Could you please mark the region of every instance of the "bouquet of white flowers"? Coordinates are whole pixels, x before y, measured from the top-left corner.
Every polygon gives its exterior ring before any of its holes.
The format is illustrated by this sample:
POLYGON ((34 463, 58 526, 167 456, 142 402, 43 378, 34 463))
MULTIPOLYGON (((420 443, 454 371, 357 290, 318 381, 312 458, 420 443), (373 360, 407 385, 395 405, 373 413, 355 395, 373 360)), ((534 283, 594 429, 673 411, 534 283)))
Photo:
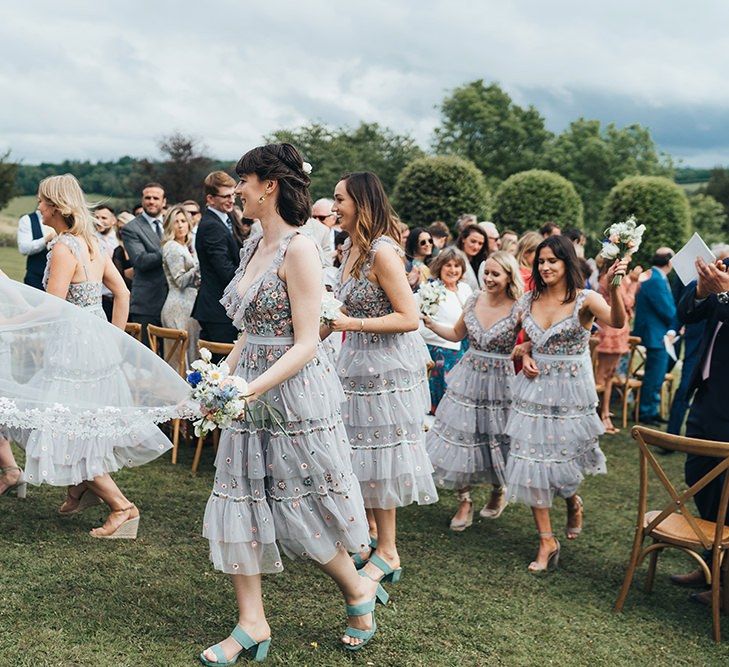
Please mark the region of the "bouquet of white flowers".
POLYGON ((333 293, 326 290, 323 291, 322 302, 320 318, 320 322, 325 325, 329 325, 338 319, 342 314, 341 308, 344 304, 334 297, 333 293))
POLYGON ((420 311, 427 317, 433 317, 438 312, 439 306, 447 297, 447 293, 444 284, 440 281, 433 281, 422 284, 418 292, 420 304, 420 311))
POLYGON ((191 398, 199 403, 202 417, 194 422, 196 436, 205 435, 215 429, 228 427, 234 421, 243 419, 259 428, 266 427, 273 422, 283 429, 281 414, 262 400, 256 400, 251 406, 248 401, 250 396, 248 384, 243 378, 230 374, 226 360, 216 364, 211 361, 212 355, 208 349, 201 348, 200 353, 201 359, 192 363, 192 372, 187 375, 187 382, 192 387, 191 398))
MULTIPOLYGON (((637 220, 632 214, 627 220, 612 225, 604 231, 605 237, 600 256, 608 260, 613 260, 619 257, 624 258, 630 256, 639 249, 645 229, 645 225, 637 225, 637 220)), ((615 276, 612 281, 612 285, 619 285, 623 276, 615 276)))

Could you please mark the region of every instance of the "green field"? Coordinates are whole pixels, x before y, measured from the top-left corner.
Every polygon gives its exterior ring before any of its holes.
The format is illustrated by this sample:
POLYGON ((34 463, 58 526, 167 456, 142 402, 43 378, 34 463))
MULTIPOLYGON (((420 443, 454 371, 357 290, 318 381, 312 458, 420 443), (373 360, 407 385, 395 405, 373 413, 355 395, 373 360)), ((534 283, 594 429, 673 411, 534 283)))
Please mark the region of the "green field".
POLYGON ((25 271, 25 264, 26 258, 20 254, 16 248, 0 247, 0 269, 4 271, 8 276, 16 280, 22 281, 25 271))
MULTIPOLYGON (((710 638, 710 611, 688 601, 688 591, 669 585, 667 573, 692 569, 692 561, 673 553, 661 557, 654 593, 647 595, 636 584, 621 615, 612 612, 632 540, 638 481, 636 448, 626 434, 603 438, 610 475, 588 479, 581 490, 586 506, 585 530, 579 540, 569 543, 563 538, 565 514, 560 502, 552 515, 563 547, 559 570, 542 577, 528 574, 525 568, 535 554, 536 536, 528 508, 510 505, 498 521, 477 520, 467 532, 455 535, 446 528, 456 505, 453 493, 445 492, 437 505, 407 508, 399 513, 399 540, 404 569, 403 582, 391 587, 392 603, 377 611, 378 632, 371 645, 357 656, 348 655, 337 645, 344 626, 343 606, 335 586, 312 565, 285 560, 285 573, 264 579, 265 602, 274 634, 268 665, 366 666, 607 665, 728 665, 729 644, 715 645, 710 638)), ((185 447, 179 466, 169 464, 169 455, 149 465, 115 475, 121 487, 142 509, 140 536, 136 542, 92 540, 86 532, 104 519, 102 509, 94 509, 76 518, 64 519, 55 514, 64 492, 51 487, 31 488, 26 502, 0 497, 0 563, 2 598, 0 609, 0 664, 18 666, 193 666, 200 650, 228 634, 236 619, 235 601, 228 578, 212 570, 201 534, 201 521, 213 474, 211 450, 206 450, 199 475, 190 474, 191 451, 185 447)), ((677 478, 682 474, 683 458, 678 455, 664 459, 677 478)), ((476 509, 486 500, 486 490, 476 491, 476 509)), ((729 642, 729 618, 724 616, 725 638, 729 642)), ((639 584, 646 574, 643 566, 637 577, 639 584)))

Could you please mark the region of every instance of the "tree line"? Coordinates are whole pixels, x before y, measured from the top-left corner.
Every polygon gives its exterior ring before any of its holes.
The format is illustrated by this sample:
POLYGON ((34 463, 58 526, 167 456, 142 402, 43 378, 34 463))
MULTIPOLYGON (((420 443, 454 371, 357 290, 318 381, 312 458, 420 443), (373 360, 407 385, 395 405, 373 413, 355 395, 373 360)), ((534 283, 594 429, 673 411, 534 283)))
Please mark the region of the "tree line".
MULTIPOLYGON (((549 172, 543 188, 560 201, 556 209, 573 211, 569 214, 593 234, 598 234, 603 224, 606 199, 611 190, 625 178, 639 176, 660 177, 681 182, 707 181, 707 185, 689 197, 693 226, 712 236, 728 235, 729 170, 718 168, 711 170, 678 169, 669 155, 659 151, 647 127, 636 124, 623 127, 579 117, 560 133, 550 132, 536 106, 520 107, 498 84, 476 80, 455 88, 440 104, 441 117, 428 147, 421 147, 410 135, 397 133, 376 123, 362 123, 356 127, 333 128, 316 122, 296 129, 282 129, 264 137, 264 141, 291 141, 314 167, 311 190, 314 197, 330 196, 335 183, 346 171, 371 170, 379 174, 386 188, 392 193, 403 220, 413 224, 440 218, 452 224, 465 207, 482 216, 492 215, 505 197, 502 189, 516 177, 522 188, 534 183, 535 175, 522 177, 526 172, 549 172), (562 187, 551 175, 567 180, 579 200, 562 187)), ((215 160, 200 142, 179 132, 159 140, 160 160, 139 159, 128 156, 108 162, 71 161, 33 165, 13 164, 7 154, 0 162, 0 207, 10 194, 34 194, 42 177, 67 171, 76 174, 86 192, 101 193, 132 205, 144 183, 154 179, 164 183, 171 201, 202 198, 201 183, 205 174, 214 169, 233 170, 234 160, 215 160)))

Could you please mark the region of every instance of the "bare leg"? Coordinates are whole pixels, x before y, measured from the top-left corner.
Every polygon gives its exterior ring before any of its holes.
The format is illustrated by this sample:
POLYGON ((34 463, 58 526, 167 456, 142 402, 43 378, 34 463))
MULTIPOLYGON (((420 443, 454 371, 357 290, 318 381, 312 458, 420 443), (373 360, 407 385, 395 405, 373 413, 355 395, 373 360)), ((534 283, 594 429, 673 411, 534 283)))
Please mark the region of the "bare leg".
MULTIPOLYGON (((332 559, 327 564, 317 564, 325 573, 333 579, 343 594, 346 604, 357 605, 368 601, 375 597, 378 583, 367 577, 360 576, 354 566, 353 562, 346 552, 342 550, 332 559)), ((363 630, 370 630, 372 626, 372 613, 361 616, 348 617, 348 622, 351 627, 363 630)), ((360 639, 343 635, 342 642, 348 644, 355 645, 361 643, 360 639)), ((378 551, 382 533, 381 525, 378 541, 378 551)), ((391 510, 393 514, 396 510, 391 510)))
POLYGON ((21 473, 17 466, 9 441, 0 436, 0 468, 4 470, 0 474, 0 494, 9 488, 17 484, 20 479, 21 473))
POLYGON ((458 490, 458 492, 460 499, 459 505, 457 511, 452 520, 454 522, 463 524, 467 521, 473 502, 468 495, 468 499, 464 499, 470 491, 470 487, 468 486, 458 490))
POLYGON ((535 561, 538 565, 546 566, 550 554, 556 550, 558 546, 557 540, 553 537, 549 509, 545 508, 532 508, 533 515, 538 532, 540 535, 538 552, 535 561))
MULTIPOLYGON (((239 610, 238 624, 256 642, 264 641, 270 637, 271 631, 266 619, 262 599, 262 579, 260 575, 230 575, 233 583, 239 610)), ((226 657, 226 661, 230 661, 233 657, 242 650, 242 646, 230 636, 219 643, 226 657)), ((211 662, 217 662, 215 655, 209 647, 202 653, 211 662)))
POLYGON ((375 517, 374 510, 367 508, 366 513, 368 524, 370 537, 376 540, 378 537, 378 529, 375 517))
POLYGON ((86 481, 87 486, 110 507, 111 513, 102 527, 91 531, 93 535, 98 532, 107 533, 112 532, 125 521, 139 516, 139 511, 129 499, 125 497, 109 474, 106 474, 95 477, 92 481, 86 481))
MULTIPOLYGON (((373 509, 378 529, 378 540, 376 553, 394 569, 400 568, 400 560, 396 545, 396 508, 391 509, 373 509)), ((378 580, 385 574, 368 560, 363 570, 368 576, 378 580)))

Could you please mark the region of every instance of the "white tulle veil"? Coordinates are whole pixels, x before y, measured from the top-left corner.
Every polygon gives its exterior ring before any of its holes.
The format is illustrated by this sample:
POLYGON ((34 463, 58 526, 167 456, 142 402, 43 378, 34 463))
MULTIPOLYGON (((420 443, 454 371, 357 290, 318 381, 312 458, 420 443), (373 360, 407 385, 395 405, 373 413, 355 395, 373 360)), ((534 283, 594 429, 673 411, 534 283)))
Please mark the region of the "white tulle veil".
MULTIPOLYGON (((178 417, 191 416, 194 412, 188 401, 189 388, 184 380, 164 361, 126 333, 80 307, 0 275, 0 430, 9 434, 22 445, 36 432, 44 434, 37 441, 53 445, 63 440, 71 450, 75 443, 84 442, 89 448, 101 440, 124 442, 127 448, 134 448, 133 442, 149 439, 151 426, 178 417)), ((103 463, 111 470, 126 464, 116 451, 117 463, 103 463)), ((86 476, 84 472, 74 471, 70 477, 86 476)), ((129 466, 143 462, 130 459, 129 466)))

